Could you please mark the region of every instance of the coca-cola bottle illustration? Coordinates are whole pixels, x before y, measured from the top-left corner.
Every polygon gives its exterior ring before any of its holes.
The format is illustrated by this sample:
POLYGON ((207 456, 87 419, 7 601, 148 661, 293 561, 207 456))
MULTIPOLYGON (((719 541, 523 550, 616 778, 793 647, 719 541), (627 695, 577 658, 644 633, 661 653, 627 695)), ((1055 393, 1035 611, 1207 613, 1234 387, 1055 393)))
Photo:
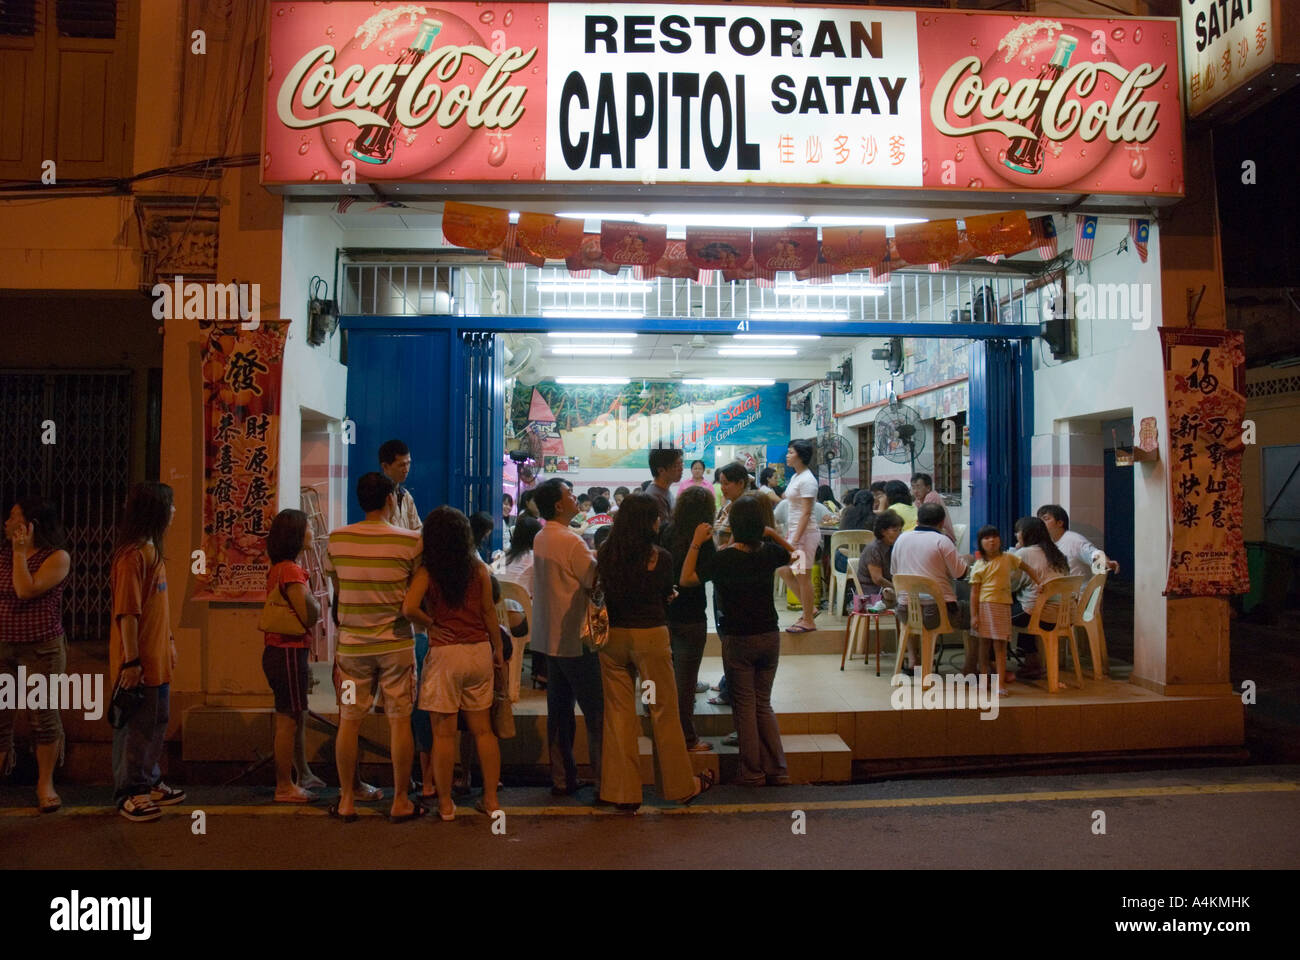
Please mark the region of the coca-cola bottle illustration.
MULTIPOLYGON (((351 153, 357 159, 367 163, 386 164, 392 159, 395 141, 403 127, 395 120, 396 104, 400 88, 395 86, 391 95, 376 111, 387 121, 388 125, 370 124, 359 128, 351 153)), ((395 59, 395 66, 409 65, 412 69, 429 51, 435 38, 441 29, 440 21, 433 19, 424 19, 413 43, 395 59)), ((394 73, 395 77, 409 75, 409 71, 394 73)))
POLYGON ((1024 174, 1038 174, 1042 171, 1046 138, 1043 132, 1042 116, 1046 95, 1065 70, 1078 42, 1074 37, 1062 34, 1058 39, 1054 53, 1050 61, 1044 65, 1039 75, 1039 91, 1035 113, 1024 122, 1025 126, 1033 132, 1033 136, 1012 138, 1003 162, 1011 169, 1024 174))

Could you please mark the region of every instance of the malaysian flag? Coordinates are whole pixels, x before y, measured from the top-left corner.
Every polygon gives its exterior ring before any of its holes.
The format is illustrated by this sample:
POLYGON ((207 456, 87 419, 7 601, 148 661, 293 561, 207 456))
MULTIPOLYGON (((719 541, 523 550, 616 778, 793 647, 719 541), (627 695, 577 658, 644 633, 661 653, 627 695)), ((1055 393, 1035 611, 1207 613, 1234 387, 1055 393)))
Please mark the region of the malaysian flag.
POLYGON ((1147 262, 1148 256, 1148 247, 1150 224, 1149 220, 1132 218, 1130 222, 1130 236, 1137 250, 1141 262, 1147 262))
POLYGON ((1039 256, 1044 260, 1050 260, 1058 256, 1058 248, 1057 233, 1052 215, 1047 215, 1030 220, 1031 231, 1034 239, 1037 243, 1036 250, 1039 256))
POLYGON ((1076 262, 1090 262, 1093 256, 1093 248, 1097 230, 1097 216, 1077 216, 1076 221, 1076 228, 1073 257, 1076 262))

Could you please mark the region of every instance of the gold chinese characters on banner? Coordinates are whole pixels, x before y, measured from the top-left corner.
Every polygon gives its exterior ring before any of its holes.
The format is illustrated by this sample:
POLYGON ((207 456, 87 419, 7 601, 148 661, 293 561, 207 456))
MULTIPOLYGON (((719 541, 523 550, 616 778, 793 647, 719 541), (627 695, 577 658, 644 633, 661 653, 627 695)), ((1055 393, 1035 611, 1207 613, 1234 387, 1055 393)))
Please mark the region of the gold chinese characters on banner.
POLYGON ((1243 418, 1245 412, 1243 335, 1240 331, 1161 328, 1170 439, 1169 474, 1171 504, 1172 545, 1166 594, 1172 596, 1228 596, 1249 592, 1249 582, 1242 530, 1242 496, 1241 475, 1243 418))
POLYGON ((207 574, 199 575, 195 599, 262 603, 269 566, 265 540, 277 510, 278 450, 282 367, 287 323, 262 321, 254 331, 229 326, 212 328, 202 352, 204 441, 203 550, 207 574))

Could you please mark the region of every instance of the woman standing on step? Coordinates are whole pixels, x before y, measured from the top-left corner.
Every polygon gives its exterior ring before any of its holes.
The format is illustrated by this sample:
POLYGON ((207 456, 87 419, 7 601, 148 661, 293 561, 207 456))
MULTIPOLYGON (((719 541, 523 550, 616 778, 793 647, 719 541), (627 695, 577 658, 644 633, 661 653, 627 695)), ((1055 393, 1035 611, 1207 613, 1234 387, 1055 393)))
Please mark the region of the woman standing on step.
MULTIPOLYGON (((668 604, 667 617, 680 720, 688 752, 706 752, 711 746, 697 736, 694 724, 694 712, 698 675, 708 635, 706 587, 702 586, 680 586, 677 597, 668 604)), ((676 501, 671 523, 663 540, 672 557, 675 583, 679 583, 680 572, 693 542, 694 533, 700 524, 711 525, 716 511, 712 490, 695 488, 684 491, 676 501)), ((701 545, 697 565, 708 569, 716 551, 711 537, 701 545)))
MULTIPOLYGON (((54 505, 38 497, 25 497, 13 506, 5 525, 6 543, 0 553, 0 671, 16 677, 20 666, 25 666, 29 676, 62 674, 66 671, 67 649, 62 626, 62 595, 70 567, 70 555, 64 548, 64 536, 54 505)), ((54 706, 30 711, 38 769, 37 798, 41 813, 55 813, 62 805, 53 785, 54 768, 62 761, 64 734, 59 710, 54 706)), ((0 708, 0 777, 9 773, 14 766, 13 731, 16 710, 0 708)))
POLYGON ((771 693, 779 660, 780 636, 772 589, 773 573, 791 563, 794 548, 771 527, 764 527, 762 507, 757 497, 746 495, 737 500, 730 511, 733 542, 717 554, 706 568, 700 569, 700 546, 712 535, 708 524, 698 525, 681 572, 680 583, 686 587, 699 586, 705 579, 713 582, 718 629, 740 751, 740 784, 748 786, 781 785, 790 783, 777 720, 771 706, 771 693))
MULTIPOLYGON (((673 555, 658 545, 660 518, 656 501, 644 494, 632 494, 622 503, 609 535, 597 555, 597 579, 604 593, 609 619, 609 637, 599 654, 604 701, 603 746, 599 799, 634 811, 642 801, 638 740, 641 728, 636 706, 638 699, 634 673, 649 694, 649 708, 666 800, 688 803, 712 786, 713 778, 708 770, 695 777, 681 724, 667 621, 667 605, 676 594, 673 555)), ((687 492, 710 499, 709 491, 694 487, 687 492)))

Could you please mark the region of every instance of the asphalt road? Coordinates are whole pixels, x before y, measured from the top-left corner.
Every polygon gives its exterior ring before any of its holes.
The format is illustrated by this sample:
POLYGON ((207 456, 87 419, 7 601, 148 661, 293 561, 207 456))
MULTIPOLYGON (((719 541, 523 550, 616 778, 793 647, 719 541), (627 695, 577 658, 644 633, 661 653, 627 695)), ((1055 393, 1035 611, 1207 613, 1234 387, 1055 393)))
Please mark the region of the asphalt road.
POLYGON ((325 801, 307 808, 268 804, 270 789, 199 787, 155 824, 129 824, 104 805, 104 789, 66 788, 62 813, 39 817, 28 804, 29 787, 0 789, 0 859, 7 868, 83 869, 122 868, 427 868, 837 869, 1213 869, 1294 868, 1300 861, 1300 767, 1281 766, 1137 773, 886 782, 863 785, 770 789, 716 788, 699 807, 647 806, 634 816, 590 808, 588 789, 569 801, 553 801, 543 788, 504 789, 505 824, 461 806, 456 822, 443 823, 434 816, 399 825, 386 821, 387 804, 373 805, 352 825, 328 819, 325 801))

